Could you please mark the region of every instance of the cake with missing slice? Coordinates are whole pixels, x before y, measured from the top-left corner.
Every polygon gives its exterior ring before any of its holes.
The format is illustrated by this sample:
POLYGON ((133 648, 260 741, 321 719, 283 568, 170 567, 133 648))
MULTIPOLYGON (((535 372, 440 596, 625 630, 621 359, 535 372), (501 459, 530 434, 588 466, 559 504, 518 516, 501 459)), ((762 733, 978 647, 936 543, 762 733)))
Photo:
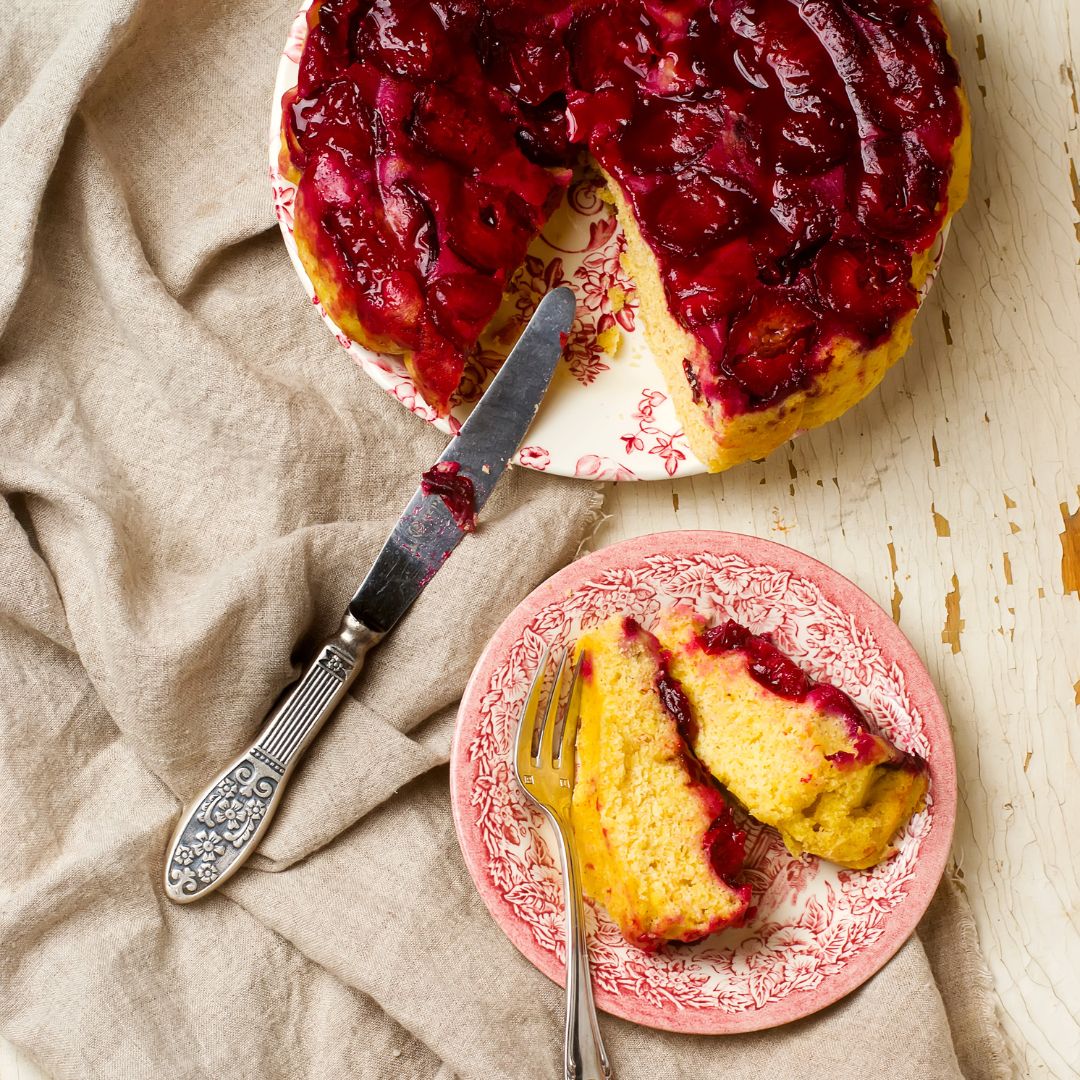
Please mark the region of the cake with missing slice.
POLYGON ((298 184, 293 226, 300 257, 330 317, 362 345, 403 356, 424 398, 441 414, 448 412, 468 352, 491 320, 507 282, 557 203, 583 153, 604 174, 627 240, 625 261, 635 280, 647 334, 694 452, 713 472, 764 455, 797 432, 832 419, 867 394, 905 350, 935 241, 965 196, 970 158, 967 108, 940 15, 928 0, 414 0, 315 0, 296 87, 283 100, 282 170, 298 184))

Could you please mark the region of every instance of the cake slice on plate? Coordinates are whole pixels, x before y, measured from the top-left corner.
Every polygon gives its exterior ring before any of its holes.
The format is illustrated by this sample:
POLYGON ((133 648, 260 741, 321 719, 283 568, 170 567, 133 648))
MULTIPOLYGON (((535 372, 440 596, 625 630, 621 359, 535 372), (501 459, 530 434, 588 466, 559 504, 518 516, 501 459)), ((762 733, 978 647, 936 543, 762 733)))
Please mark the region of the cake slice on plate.
POLYGON ((655 637, 630 618, 615 617, 581 636, 576 649, 581 661, 580 723, 577 740, 578 768, 573 797, 573 824, 586 894, 602 903, 629 942, 650 950, 668 941, 694 941, 743 919, 749 899, 749 886, 738 884, 746 835, 736 826, 720 791, 696 761, 688 745, 695 723, 685 695, 668 669, 667 659, 655 637))
POLYGON ((696 613, 677 609, 664 615, 654 630, 669 659, 669 670, 680 682, 698 721, 692 744, 697 758, 752 817, 777 829, 792 854, 811 853, 851 868, 871 867, 893 852, 892 840, 922 802, 928 789, 926 764, 872 732, 856 704, 838 688, 812 680, 765 636, 755 635, 731 620, 712 628, 696 613))

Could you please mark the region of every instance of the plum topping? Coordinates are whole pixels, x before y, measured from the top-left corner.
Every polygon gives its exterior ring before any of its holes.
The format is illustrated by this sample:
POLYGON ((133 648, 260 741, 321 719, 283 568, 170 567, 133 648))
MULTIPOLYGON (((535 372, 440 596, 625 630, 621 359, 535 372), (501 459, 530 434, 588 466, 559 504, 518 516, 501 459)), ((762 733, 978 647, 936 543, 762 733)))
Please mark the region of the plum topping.
POLYGON ((743 868, 745 857, 746 831, 737 827, 729 807, 724 806, 705 834, 703 843, 710 862, 716 874, 727 883, 734 884, 734 880, 743 868))
POLYGON ((694 643, 708 654, 716 656, 732 652, 739 652, 745 657, 748 673, 760 684, 773 693, 796 702, 806 702, 821 711, 829 713, 843 720, 852 744, 851 749, 826 755, 826 759, 839 767, 846 767, 872 760, 880 760, 883 753, 889 755, 880 764, 917 772, 925 770, 925 762, 884 742, 872 733, 865 717, 853 700, 840 689, 829 684, 816 682, 778 649, 768 635, 756 635, 732 619, 699 633, 694 643))
POLYGON ((455 461, 441 461, 421 476, 421 490, 424 495, 435 495, 441 498, 456 524, 464 532, 472 532, 476 529, 475 510, 475 490, 472 480, 466 475, 462 473, 460 463, 455 461))
POLYGON ((917 304, 910 259, 932 242, 945 214, 953 146, 962 126, 957 67, 931 0, 377 0, 324 0, 312 7, 296 88, 283 98, 283 161, 302 178, 295 229, 330 267, 327 295, 357 314, 371 338, 401 345, 428 402, 444 413, 468 350, 495 311, 498 296, 568 184, 568 168, 584 150, 619 183, 654 254, 671 312, 700 345, 683 365, 695 401, 720 402, 728 413, 768 408, 803 388, 830 363, 830 344, 840 336, 872 348, 917 304))

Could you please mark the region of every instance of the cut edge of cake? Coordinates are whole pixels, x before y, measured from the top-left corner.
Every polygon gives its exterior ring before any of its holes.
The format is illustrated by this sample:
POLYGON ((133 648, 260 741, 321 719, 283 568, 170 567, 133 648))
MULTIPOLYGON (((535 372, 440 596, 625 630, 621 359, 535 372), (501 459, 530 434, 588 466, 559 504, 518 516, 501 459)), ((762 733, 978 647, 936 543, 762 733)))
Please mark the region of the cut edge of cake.
MULTIPOLYGON (((888 339, 870 350, 848 337, 835 338, 831 347, 832 359, 827 369, 808 388, 795 391, 773 405, 724 417, 720 407, 696 403, 682 363, 697 355, 702 346, 671 314, 655 255, 641 233, 632 210, 616 179, 601 170, 627 244, 622 263, 635 284, 643 328, 692 451, 712 474, 745 462, 763 458, 796 434, 831 422, 868 395, 909 348, 918 307, 897 320, 888 339), (719 429, 710 419, 717 417, 719 429)), ((935 265, 932 254, 936 241, 966 198, 971 168, 970 109, 962 87, 957 87, 963 123, 952 149, 952 168, 942 225, 931 244, 912 258, 911 284, 920 293, 935 265)))

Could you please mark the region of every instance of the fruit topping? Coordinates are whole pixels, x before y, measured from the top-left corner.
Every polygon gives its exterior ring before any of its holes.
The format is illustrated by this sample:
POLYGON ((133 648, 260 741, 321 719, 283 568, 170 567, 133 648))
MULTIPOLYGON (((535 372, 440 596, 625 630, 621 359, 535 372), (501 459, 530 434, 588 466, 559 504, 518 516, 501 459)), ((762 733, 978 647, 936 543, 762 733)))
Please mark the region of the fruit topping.
POLYGON ((472 480, 461 471, 460 463, 455 461, 440 461, 421 476, 421 490, 424 495, 436 495, 441 498, 456 524, 464 532, 475 532, 475 490, 472 480))
POLYGON ((296 87, 283 98, 282 167, 301 182, 294 230, 319 291, 333 317, 351 316, 372 340, 402 347, 428 401, 444 414, 466 353, 494 312, 500 292, 568 184, 568 168, 584 150, 620 185, 654 254, 672 314, 701 346, 684 365, 695 401, 719 400, 728 412, 766 408, 808 385, 827 365, 837 336, 872 347, 916 306, 910 259, 933 241, 945 213, 953 143, 962 127, 957 68, 931 0, 356 0, 323 0, 313 5, 296 87))

